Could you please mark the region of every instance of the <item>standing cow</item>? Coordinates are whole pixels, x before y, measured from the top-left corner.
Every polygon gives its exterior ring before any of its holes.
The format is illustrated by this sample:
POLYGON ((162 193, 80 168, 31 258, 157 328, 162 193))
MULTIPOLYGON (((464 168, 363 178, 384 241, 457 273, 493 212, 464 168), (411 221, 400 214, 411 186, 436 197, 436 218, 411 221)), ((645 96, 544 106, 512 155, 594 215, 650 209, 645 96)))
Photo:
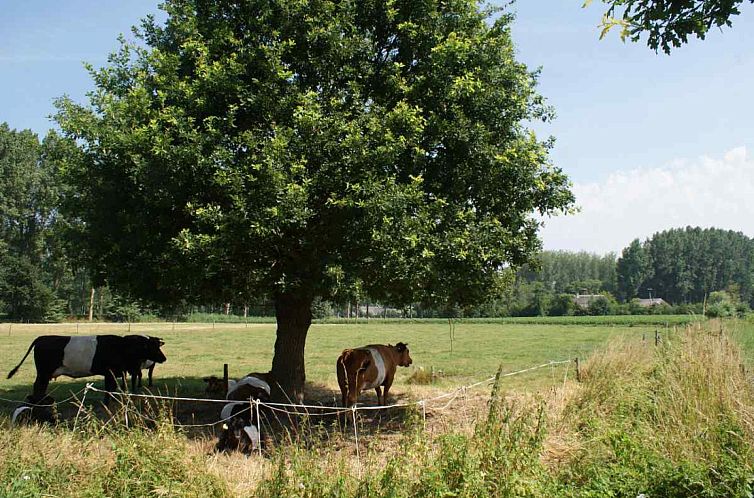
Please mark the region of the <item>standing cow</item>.
MULTIPOLYGON (((132 392, 136 392, 138 387, 139 391, 142 387, 142 370, 148 370, 148 385, 151 389, 153 385, 153 373, 156 363, 155 361, 148 359, 144 359, 141 364, 139 369, 127 372, 131 375, 131 388, 132 392)), ((132 341, 138 344, 145 339, 149 339, 149 336, 143 335, 127 335, 123 337, 127 341, 132 341)), ((125 390, 125 378, 123 389, 125 390)))
POLYGON ((149 360, 160 363, 167 360, 160 348, 164 343, 159 337, 135 336, 98 335, 96 336, 40 336, 33 341, 22 360, 8 375, 9 379, 16 373, 30 353, 34 348, 34 357, 37 374, 31 399, 38 400, 45 396, 50 381, 61 375, 76 378, 102 374, 105 378, 105 390, 112 392, 117 390, 117 378, 129 373, 133 376, 141 367, 142 362, 149 360))
POLYGON ((342 395, 342 402, 344 406, 353 406, 357 401, 358 396, 361 391, 374 388, 377 395, 378 405, 385 404, 389 390, 393 382, 397 366, 407 367, 413 363, 406 343, 399 342, 394 346, 390 345, 370 345, 360 348, 344 350, 337 361, 336 368, 338 381, 342 395))

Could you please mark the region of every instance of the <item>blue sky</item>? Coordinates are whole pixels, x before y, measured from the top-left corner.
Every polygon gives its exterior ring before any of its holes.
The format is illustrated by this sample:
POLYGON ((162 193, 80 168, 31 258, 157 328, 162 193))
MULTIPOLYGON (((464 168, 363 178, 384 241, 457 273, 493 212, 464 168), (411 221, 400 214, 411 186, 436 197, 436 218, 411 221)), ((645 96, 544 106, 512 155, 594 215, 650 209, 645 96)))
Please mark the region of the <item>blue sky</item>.
MULTIPOLYGON (((545 220, 542 236, 545 248, 596 252, 619 251, 635 238, 645 238, 659 230, 688 225, 711 226, 736 230, 754 237, 754 98, 754 6, 745 2, 731 29, 712 32, 704 42, 695 40, 669 55, 653 53, 646 45, 621 42, 616 31, 599 41, 599 26, 603 6, 597 2, 583 9, 581 0, 520 0, 511 8, 518 14, 512 29, 520 60, 533 68, 542 67, 539 90, 556 109, 557 119, 551 124, 534 126, 539 134, 557 138, 551 159, 570 175, 581 211, 578 215, 545 220)), ((27 2, 0 0, 0 120, 17 129, 29 128, 42 135, 52 126, 47 117, 54 112, 52 100, 64 94, 82 102, 92 83, 81 61, 103 66, 120 33, 130 36, 130 27, 146 14, 157 12, 157 1, 141 0, 38 0, 27 2)))

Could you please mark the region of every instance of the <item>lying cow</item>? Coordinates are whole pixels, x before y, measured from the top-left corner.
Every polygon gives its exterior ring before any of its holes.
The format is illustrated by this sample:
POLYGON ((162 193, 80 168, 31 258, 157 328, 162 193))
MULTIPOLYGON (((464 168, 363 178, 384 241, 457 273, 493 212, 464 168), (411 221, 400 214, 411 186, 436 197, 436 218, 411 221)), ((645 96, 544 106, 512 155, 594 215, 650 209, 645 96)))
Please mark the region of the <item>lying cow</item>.
POLYGON ((390 345, 371 345, 360 348, 344 350, 338 359, 336 364, 337 376, 342 395, 342 402, 344 406, 353 406, 357 401, 358 396, 361 391, 374 388, 376 392, 378 405, 385 404, 389 390, 393 382, 397 366, 408 367, 412 363, 407 344, 400 342, 394 346, 390 345))
POLYGON ((261 443, 259 427, 256 410, 251 405, 250 400, 258 399, 262 401, 269 401, 270 395, 269 374, 251 373, 238 381, 229 380, 226 399, 233 400, 224 406, 221 412, 222 430, 215 448, 219 451, 238 451, 248 454, 260 447, 261 443))
POLYGON ((211 396, 224 396, 228 393, 223 379, 213 375, 213 376, 204 377, 202 380, 207 384, 204 391, 206 395, 211 396))
POLYGON ((269 382, 269 374, 259 373, 251 373, 237 381, 231 379, 228 382, 228 390, 225 398, 229 400, 246 401, 250 399, 259 399, 262 401, 270 401, 271 390, 269 382))
POLYGON ((43 399, 39 400, 35 403, 32 403, 31 396, 27 396, 25 403, 15 409, 11 417, 11 425, 28 425, 32 423, 47 423, 53 425, 58 422, 58 415, 54 399, 47 395, 43 399))
POLYGON ((33 341, 22 360, 8 375, 9 379, 16 373, 33 349, 37 373, 31 400, 41 400, 45 396, 50 381, 61 375, 76 378, 102 374, 105 378, 105 390, 112 392, 117 390, 117 378, 129 373, 133 376, 140 370, 143 361, 150 360, 159 363, 166 361, 166 357, 159 348, 165 343, 158 337, 136 336, 96 335, 98 336, 40 336, 33 341))

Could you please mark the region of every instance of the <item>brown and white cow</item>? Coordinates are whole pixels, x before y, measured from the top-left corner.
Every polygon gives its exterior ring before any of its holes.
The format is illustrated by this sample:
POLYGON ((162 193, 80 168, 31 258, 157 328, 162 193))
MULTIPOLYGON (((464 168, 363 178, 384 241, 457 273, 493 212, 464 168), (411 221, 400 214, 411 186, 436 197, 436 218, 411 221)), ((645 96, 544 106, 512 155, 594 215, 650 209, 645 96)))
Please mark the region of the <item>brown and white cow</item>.
POLYGON ((393 382, 397 366, 407 367, 413 363, 406 343, 399 342, 395 345, 370 345, 358 348, 344 350, 337 361, 336 368, 338 381, 342 395, 342 402, 344 406, 352 406, 356 404, 359 393, 365 390, 375 388, 379 405, 385 404, 389 390, 393 382))

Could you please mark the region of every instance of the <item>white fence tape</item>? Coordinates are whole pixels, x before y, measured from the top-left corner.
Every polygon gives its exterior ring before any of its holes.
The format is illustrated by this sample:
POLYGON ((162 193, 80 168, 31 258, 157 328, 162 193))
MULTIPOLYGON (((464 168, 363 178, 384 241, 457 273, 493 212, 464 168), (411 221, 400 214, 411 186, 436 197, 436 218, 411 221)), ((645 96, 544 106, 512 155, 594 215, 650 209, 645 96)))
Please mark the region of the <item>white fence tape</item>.
MULTIPOLYGON (((403 408, 411 406, 424 406, 428 403, 451 397, 456 398, 458 394, 475 387, 493 382, 497 376, 493 376, 469 385, 462 386, 452 391, 433 397, 410 402, 396 403, 390 405, 368 406, 356 406, 349 408, 321 405, 263 402, 259 401, 259 405, 270 409, 274 411, 291 415, 300 415, 317 416, 334 415, 351 411, 366 411, 383 410, 393 408, 403 408), (321 411, 319 413, 313 414, 306 412, 302 413, 301 409, 321 411), (296 410, 288 410, 284 408, 293 408, 296 410)), ((123 396, 172 401, 186 401, 227 404, 227 400, 159 395, 118 392, 116 394, 123 396)), ((524 369, 502 374, 501 378, 517 375, 550 366, 555 366, 571 362, 574 360, 564 360, 560 361, 553 361, 524 369)), ((88 383, 86 389, 96 392, 106 393, 108 392, 97 388, 88 383)))

